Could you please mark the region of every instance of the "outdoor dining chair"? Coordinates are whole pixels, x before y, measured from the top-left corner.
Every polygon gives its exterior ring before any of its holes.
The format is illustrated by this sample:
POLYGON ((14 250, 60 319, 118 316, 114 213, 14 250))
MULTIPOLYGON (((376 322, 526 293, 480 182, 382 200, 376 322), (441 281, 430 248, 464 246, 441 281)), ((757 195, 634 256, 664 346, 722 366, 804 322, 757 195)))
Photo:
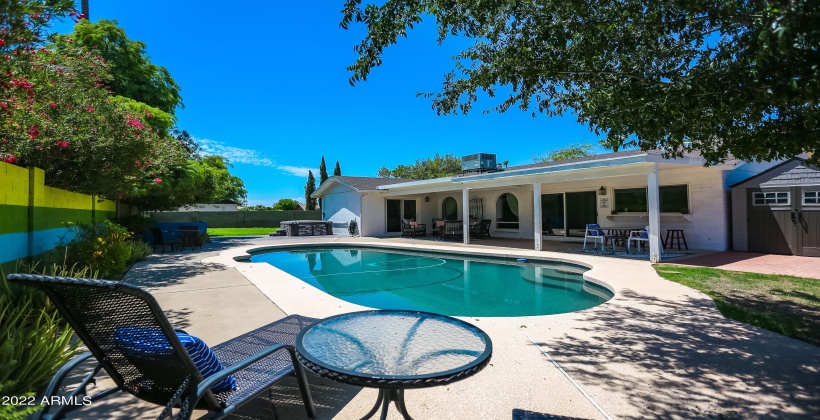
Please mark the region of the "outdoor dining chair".
MULTIPOLYGON (((641 244, 644 242, 649 250, 649 226, 647 226, 641 230, 635 230, 631 231, 629 236, 627 239, 627 253, 631 253, 631 246, 634 241, 637 246, 638 250, 637 252, 641 252, 641 244)), ((665 253, 663 245, 659 247, 661 254, 665 253)))
MULTIPOLYGON (((298 333, 316 320, 294 314, 210 348, 197 338, 173 328, 152 295, 142 289, 120 282, 11 273, 7 278, 10 282, 38 288, 44 291, 89 350, 61 368, 46 389, 44 398, 55 396, 63 380, 70 375, 77 375, 81 369, 74 369, 93 356, 98 363, 69 396, 68 401, 87 395, 87 386, 101 370, 105 370, 117 386, 88 397, 92 403, 118 391, 125 391, 142 400, 166 407, 159 418, 171 417, 173 407, 179 406, 178 418, 189 419, 194 408, 208 410, 208 418, 222 418, 268 389, 276 382, 291 374, 295 374, 308 416, 315 419, 315 410, 303 368, 295 357, 294 345, 298 333)), ((38 418, 57 419, 79 406, 48 406, 37 414, 38 418)))
MULTIPOLYGON (((603 252, 605 245, 608 241, 608 239, 612 239, 604 231, 599 224, 587 224, 585 230, 584 242, 583 249, 586 250, 588 240, 591 239, 593 243, 593 250, 597 247, 598 242, 602 243, 601 244, 601 252, 603 252)), ((613 251, 615 251, 615 242, 613 239, 612 244, 613 251)))

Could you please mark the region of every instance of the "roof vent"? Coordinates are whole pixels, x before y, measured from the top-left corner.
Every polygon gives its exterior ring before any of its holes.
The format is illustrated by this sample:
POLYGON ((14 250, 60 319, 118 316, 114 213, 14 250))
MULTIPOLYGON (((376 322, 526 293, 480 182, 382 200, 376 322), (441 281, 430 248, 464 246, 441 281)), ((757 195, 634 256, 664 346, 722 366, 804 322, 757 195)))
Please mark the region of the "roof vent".
POLYGON ((496 162, 496 154, 480 153, 463 156, 461 160, 461 167, 463 172, 479 172, 492 171, 496 170, 497 163, 496 162))

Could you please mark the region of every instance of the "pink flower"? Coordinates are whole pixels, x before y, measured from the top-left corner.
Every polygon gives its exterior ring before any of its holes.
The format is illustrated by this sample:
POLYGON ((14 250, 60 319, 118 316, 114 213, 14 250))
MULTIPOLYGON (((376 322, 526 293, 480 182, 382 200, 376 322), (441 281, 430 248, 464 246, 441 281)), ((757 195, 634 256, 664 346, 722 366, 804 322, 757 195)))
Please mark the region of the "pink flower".
POLYGON ((3 156, 2 159, 3 162, 11 163, 15 163, 17 161, 17 157, 13 154, 4 154, 6 155, 1 155, 3 156))
POLYGON ((36 137, 40 134, 39 130, 39 126, 35 125, 34 124, 28 131, 28 133, 31 140, 36 139, 36 137))
POLYGON ((42 150, 42 146, 38 145, 34 147, 38 150, 42 150))
POLYGON ((129 119, 128 124, 134 127, 139 129, 143 129, 144 127, 140 122, 134 119, 129 119))
POLYGON ((87 112, 94 112, 94 108, 89 106, 90 107, 85 108, 89 111, 87 112))
POLYGON ((153 180, 157 183, 161 183, 163 181, 158 177, 153 180))
POLYGON ((64 149, 68 147, 69 145, 69 143, 65 141, 57 141, 57 146, 64 149))
POLYGON ((53 107, 57 107, 57 104, 55 103, 50 103, 49 106, 53 107))

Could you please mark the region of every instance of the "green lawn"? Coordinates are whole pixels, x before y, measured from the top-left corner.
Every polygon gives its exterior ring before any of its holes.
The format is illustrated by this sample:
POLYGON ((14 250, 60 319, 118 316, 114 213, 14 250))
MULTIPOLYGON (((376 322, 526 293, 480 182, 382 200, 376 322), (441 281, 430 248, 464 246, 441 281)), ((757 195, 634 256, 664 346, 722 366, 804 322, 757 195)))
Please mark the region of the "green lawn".
POLYGON ((261 227, 253 227, 251 228, 208 228, 208 235, 212 237, 225 236, 266 236, 279 230, 279 228, 261 227))
POLYGON ((754 325, 820 346, 820 280, 781 275, 771 275, 730 271, 700 267, 687 267, 668 264, 659 264, 654 266, 660 276, 703 292, 712 298, 723 315, 729 318, 754 325))

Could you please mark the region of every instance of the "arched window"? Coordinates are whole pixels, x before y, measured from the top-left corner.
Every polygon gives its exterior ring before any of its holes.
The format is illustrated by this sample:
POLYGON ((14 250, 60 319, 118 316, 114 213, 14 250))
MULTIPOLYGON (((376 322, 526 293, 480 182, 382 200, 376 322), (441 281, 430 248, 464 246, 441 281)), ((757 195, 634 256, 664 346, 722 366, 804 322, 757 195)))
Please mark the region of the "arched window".
POLYGON ((519 210, 517 197, 510 193, 504 193, 497 199, 496 206, 496 224, 497 228, 508 229, 519 229, 519 210))
POLYGON ((452 197, 448 197, 443 200, 442 205, 442 209, 441 213, 443 219, 448 220, 458 220, 458 215, 457 204, 456 200, 452 197))

